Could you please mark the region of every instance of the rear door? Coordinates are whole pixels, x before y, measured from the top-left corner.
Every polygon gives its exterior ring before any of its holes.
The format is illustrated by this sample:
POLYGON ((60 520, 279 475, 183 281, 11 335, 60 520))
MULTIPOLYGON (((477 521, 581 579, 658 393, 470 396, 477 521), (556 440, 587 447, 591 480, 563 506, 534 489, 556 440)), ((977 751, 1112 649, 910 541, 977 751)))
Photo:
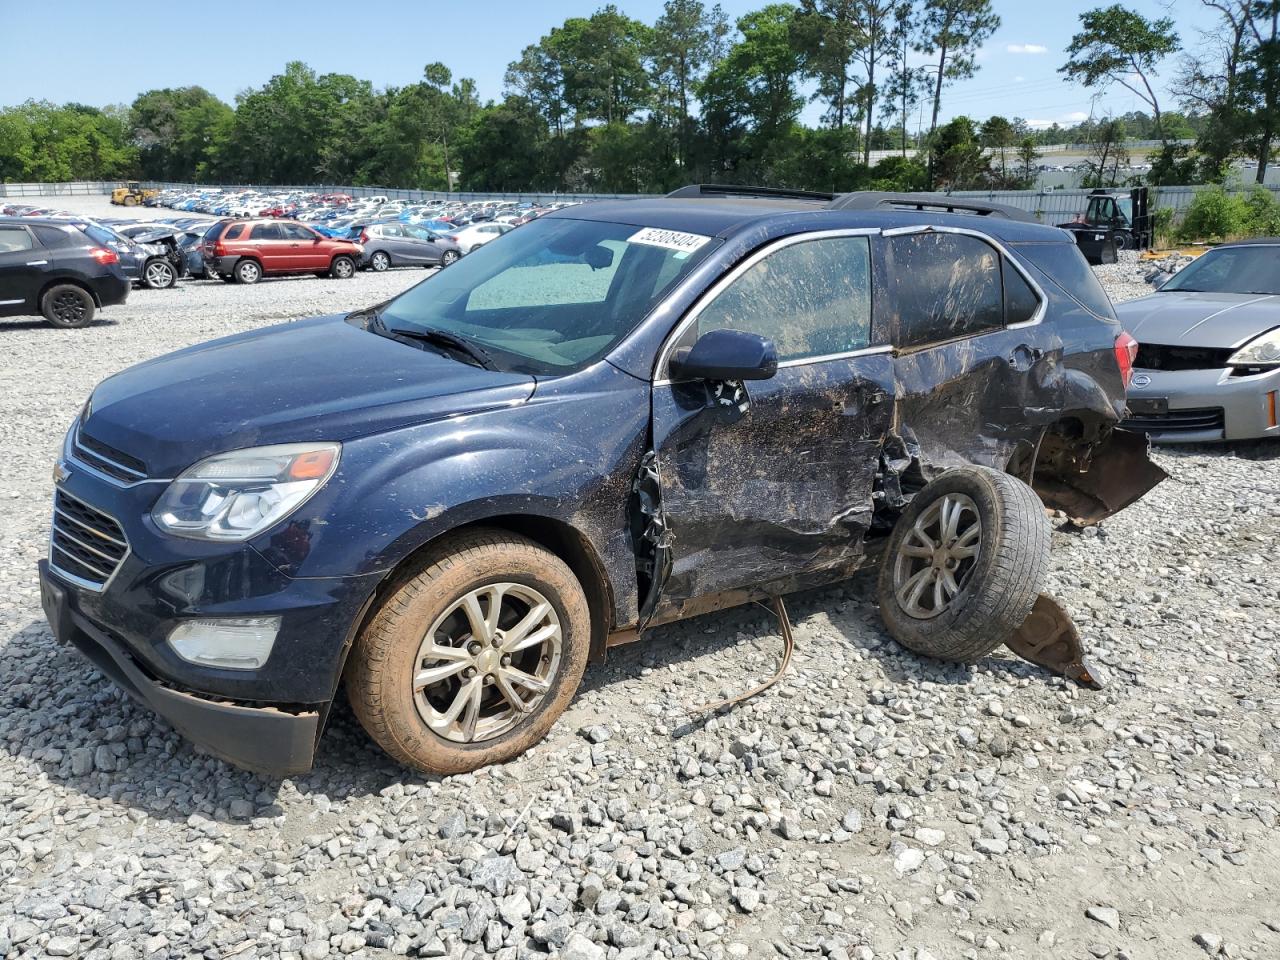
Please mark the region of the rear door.
POLYGON ((249 240, 263 267, 264 272, 277 273, 297 270, 298 256, 296 246, 291 247, 280 224, 271 222, 253 223, 249 240))
POLYGON ((43 249, 28 225, 0 225, 0 314, 15 314, 36 310, 35 298, 45 276, 52 268, 52 255, 43 249))
POLYGON ((656 615, 677 611, 693 598, 769 583, 786 584, 839 576, 856 567, 873 511, 873 487, 883 440, 890 427, 893 407, 893 362, 889 347, 872 337, 872 257, 876 231, 842 231, 778 240, 755 253, 717 283, 682 322, 660 356, 653 391, 653 435, 668 544, 665 579, 656 615), (713 328, 743 329, 774 340, 780 365, 773 379, 747 383, 671 382, 666 369, 670 354, 713 328))
POLYGON ((892 232, 885 244, 894 302, 892 341, 899 351, 896 369, 899 433, 919 448, 926 461, 938 464, 968 461, 1003 469, 1016 452, 1031 453, 1046 422, 1036 412, 1049 416, 1063 403, 1062 344, 1040 321, 1045 309, 1044 295, 1037 284, 987 236, 976 231, 922 227, 892 232))

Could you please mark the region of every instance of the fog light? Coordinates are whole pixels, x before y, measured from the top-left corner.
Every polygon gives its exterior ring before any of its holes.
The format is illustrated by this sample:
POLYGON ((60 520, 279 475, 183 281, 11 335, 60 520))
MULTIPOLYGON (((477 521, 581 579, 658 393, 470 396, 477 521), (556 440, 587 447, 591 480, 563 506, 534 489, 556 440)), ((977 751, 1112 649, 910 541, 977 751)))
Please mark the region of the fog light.
POLYGON ((201 619, 185 621, 172 630, 168 638, 169 644, 182 659, 198 665, 240 670, 250 670, 260 668, 270 656, 281 621, 279 616, 273 617, 201 619))

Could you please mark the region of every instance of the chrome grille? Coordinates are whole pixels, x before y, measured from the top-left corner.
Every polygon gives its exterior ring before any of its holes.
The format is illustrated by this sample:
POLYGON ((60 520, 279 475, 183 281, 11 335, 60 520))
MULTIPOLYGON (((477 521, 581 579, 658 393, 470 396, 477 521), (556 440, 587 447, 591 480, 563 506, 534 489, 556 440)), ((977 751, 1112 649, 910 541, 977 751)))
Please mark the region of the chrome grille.
POLYGON ((144 462, 91 437, 81 429, 77 428, 74 443, 74 457, 97 471, 124 483, 133 483, 147 478, 146 466, 144 462))
POLYGON ((127 556, 129 549, 125 533, 114 518, 59 490, 55 492, 49 563, 56 571, 74 582, 93 590, 102 590, 127 556))

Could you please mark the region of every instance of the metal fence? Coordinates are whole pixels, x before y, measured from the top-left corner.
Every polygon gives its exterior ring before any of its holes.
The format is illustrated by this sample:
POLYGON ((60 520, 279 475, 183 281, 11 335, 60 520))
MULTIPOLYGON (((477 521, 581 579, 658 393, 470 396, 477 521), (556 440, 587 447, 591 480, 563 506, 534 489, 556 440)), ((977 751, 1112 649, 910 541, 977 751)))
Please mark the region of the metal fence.
MULTIPOLYGON (((360 197, 378 196, 420 202, 444 199, 466 201, 500 200, 544 203, 565 200, 628 199, 652 195, 636 194, 479 193, 431 191, 332 184, 274 185, 267 188, 274 192, 304 191, 322 193, 342 193, 360 197)), ((1058 190, 988 191, 955 191, 953 196, 984 199, 1010 205, 1033 213, 1044 223, 1064 222, 1084 213, 1090 191, 1081 189, 1058 190)), ((0 197, 48 197, 108 194, 123 182, 73 182, 69 183, 0 183, 0 197)), ((1175 218, 1186 209, 1203 186, 1167 186, 1152 189, 1151 210, 1173 209, 1175 218)), ((141 184, 146 188, 191 190, 216 186, 228 191, 263 189, 262 185, 228 184, 201 184, 145 181, 141 184)), ((1280 185, 1269 184, 1264 186, 1280 199, 1280 185)), ((1255 185, 1233 187, 1233 192, 1248 193, 1255 185)))
MULTIPOLYGON (((981 199, 1001 203, 1034 213, 1041 222, 1053 224, 1066 221, 1084 213, 1091 191, 1082 189, 1042 191, 955 191, 952 196, 981 199)), ((1176 219, 1184 212, 1199 191, 1204 190, 1206 186, 1164 186, 1152 188, 1149 205, 1152 212, 1171 208, 1176 219)), ((1280 185, 1267 184, 1264 188, 1271 191, 1280 200, 1280 185)), ((1256 185, 1234 188, 1232 192, 1243 194, 1250 192, 1256 185)))
POLYGON ((82 195, 94 195, 109 194, 114 188, 124 185, 119 182, 102 181, 100 182, 86 181, 59 183, 8 183, 0 182, 0 197, 48 197, 82 195))

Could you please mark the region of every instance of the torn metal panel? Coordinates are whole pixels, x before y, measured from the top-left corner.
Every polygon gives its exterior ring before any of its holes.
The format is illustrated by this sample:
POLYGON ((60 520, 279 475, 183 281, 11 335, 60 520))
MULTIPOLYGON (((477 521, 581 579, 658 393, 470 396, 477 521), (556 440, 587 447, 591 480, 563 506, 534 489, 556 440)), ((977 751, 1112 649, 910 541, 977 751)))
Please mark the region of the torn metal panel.
POLYGON ((1080 526, 1093 525, 1130 505, 1167 477, 1167 473, 1149 459, 1150 442, 1145 435, 1107 425, 1095 426, 1091 431, 1081 423, 1083 434, 1058 430, 1046 434, 1038 456, 1033 486, 1047 506, 1064 512, 1080 526))
POLYGON ((1105 674, 1087 660, 1079 634, 1069 614, 1056 600, 1047 594, 1041 594, 1037 599, 1031 613, 1006 645, 1018 656, 1087 687, 1100 690, 1105 684, 1105 674))
POLYGON ((700 382, 655 385, 653 397, 653 430, 663 509, 670 538, 671 565, 657 610, 660 614, 692 598, 785 579, 805 572, 854 569, 862 559, 862 537, 871 524, 873 491, 881 443, 891 425, 893 388, 892 359, 885 353, 781 367, 774 378, 746 385, 746 404, 717 385, 700 382))

